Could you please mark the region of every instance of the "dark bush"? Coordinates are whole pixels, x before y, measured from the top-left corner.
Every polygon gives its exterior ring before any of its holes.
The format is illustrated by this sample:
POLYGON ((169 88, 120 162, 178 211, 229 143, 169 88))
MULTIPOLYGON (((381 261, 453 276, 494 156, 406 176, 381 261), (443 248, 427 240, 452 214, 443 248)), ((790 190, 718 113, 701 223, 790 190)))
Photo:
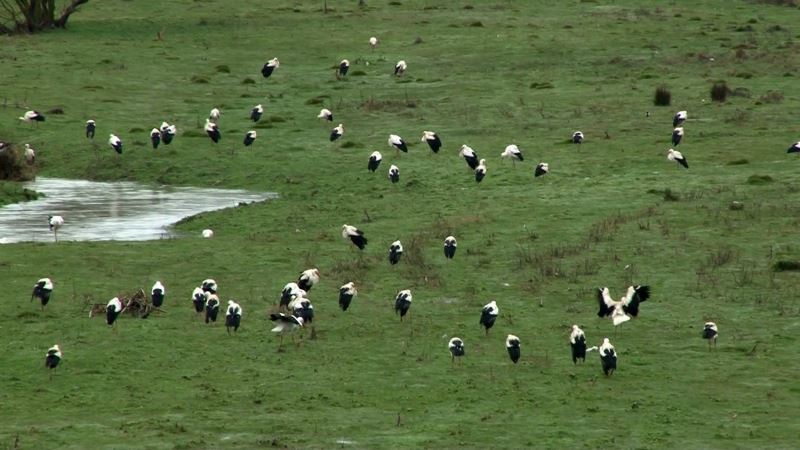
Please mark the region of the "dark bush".
POLYGON ((654 101, 654 105, 659 106, 669 106, 671 103, 671 93, 666 86, 662 85, 657 87, 655 92, 654 101))
POLYGON ((725 81, 717 81, 712 85, 710 93, 712 100, 720 103, 725 102, 728 94, 732 92, 725 81))
POLYGON ((786 260, 778 260, 773 265, 773 270, 777 272, 784 271, 800 271, 800 261, 786 260))
POLYGON ((7 144, 0 152, 0 180, 21 181, 31 180, 35 178, 35 174, 33 166, 27 164, 21 151, 15 145, 7 144))

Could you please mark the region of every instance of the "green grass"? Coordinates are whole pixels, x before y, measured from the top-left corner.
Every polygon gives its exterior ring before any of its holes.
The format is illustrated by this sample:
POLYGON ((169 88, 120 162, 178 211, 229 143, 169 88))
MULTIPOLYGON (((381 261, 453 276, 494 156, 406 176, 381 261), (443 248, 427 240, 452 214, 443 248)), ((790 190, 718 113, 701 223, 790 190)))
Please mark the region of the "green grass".
POLYGON ((0 280, 6 291, 0 358, 0 447, 11 447, 17 435, 23 448, 322 448, 343 447, 542 448, 795 448, 800 399, 796 372, 799 274, 779 264, 800 260, 798 161, 784 151, 795 140, 798 63, 794 9, 746 1, 679 1, 657 7, 630 0, 569 2, 369 0, 363 10, 353 1, 330 1, 327 15, 319 2, 108 1, 87 4, 64 31, 0 39, 3 86, 0 110, 0 140, 35 145, 39 175, 278 191, 280 200, 197 216, 178 225, 185 239, 130 243, 13 244, 1 247, 0 280), (315 265, 323 279, 312 291, 318 337, 278 354, 267 317, 284 284, 315 265), (149 286, 158 278, 167 285, 166 313, 146 320, 121 319, 115 334, 98 318, 88 319, 86 305, 149 286), (222 301, 235 297, 244 308, 243 328, 234 338, 193 318, 189 293, 208 276, 218 280, 222 301), (608 285, 617 298, 629 283, 652 285, 654 296, 615 337, 609 320, 596 318, 595 288, 608 285), (594 346, 609 335, 619 354, 619 372, 604 378, 595 354, 582 366, 572 366, 566 338, 573 323, 581 324, 594 346), (690 111, 681 150, 691 164, 687 171, 666 160, 673 112, 690 111), (487 160, 489 175, 477 186, 456 153, 465 142, 487 160), (44 313, 27 301, 32 283, 45 275, 55 281, 53 300, 44 313), (147 131, 164 120, 177 124, 178 136, 170 147, 148 149, 147 131), (250 108, 260 102, 265 108, 257 142, 245 151, 241 144, 250 108), (342 222, 363 228, 371 242, 361 258, 339 234, 342 222), (410 320, 402 325, 392 312, 394 294, 408 287, 415 293, 410 320), (222 142, 215 146, 202 132, 203 119, 213 106, 221 109, 222 142), (477 325, 480 307, 495 298, 502 312, 488 338, 477 325), (42 367, 44 351, 61 343, 65 359, 52 383, 42 367), (360 294, 345 314, 336 307, 337 289, 347 281, 356 281, 360 294), (328 143, 330 125, 315 118, 324 106, 347 128, 342 142, 328 143), (452 368, 445 345, 451 336, 464 338, 467 354, 461 368, 452 368), (719 104, 707 98, 713 81, 749 91, 719 104), (27 107, 46 111, 64 109, 36 128, 16 120, 27 107), (503 347, 508 332, 522 338, 523 360, 512 367, 503 347), (718 350, 710 353, 699 334, 706 319, 720 327, 718 350), (344 57, 364 75, 337 81, 330 67, 344 57), (527 159, 515 168, 498 156, 508 143, 519 144, 527 159), (445 146, 433 156, 419 140, 423 130, 437 130, 445 146), (407 139, 411 150, 397 159, 385 142, 391 132, 407 139), (396 238, 405 245, 404 261, 390 268, 385 252, 396 238), (456 260, 445 261, 440 248, 448 233, 459 238, 456 260), (653 93, 662 84, 672 91, 672 106, 653 107, 653 93), (112 131, 125 141, 125 152, 118 162, 105 140, 112 131), (276 55, 282 63, 269 80, 260 77, 261 64, 276 55), (366 172, 367 157, 376 149, 385 154, 378 174, 366 172), (83 138, 83 123, 90 117, 99 123, 94 143, 83 138), (550 163, 551 174, 533 181, 532 169, 539 160, 550 163), (385 175, 392 162, 401 168, 401 182, 391 186, 385 175), (401 80, 390 75, 400 58, 410 65, 401 80), (581 147, 565 143, 578 128, 587 136, 581 147), (205 227, 215 229, 213 240, 196 238, 205 227), (366 43, 373 34, 381 40, 375 52, 366 43))

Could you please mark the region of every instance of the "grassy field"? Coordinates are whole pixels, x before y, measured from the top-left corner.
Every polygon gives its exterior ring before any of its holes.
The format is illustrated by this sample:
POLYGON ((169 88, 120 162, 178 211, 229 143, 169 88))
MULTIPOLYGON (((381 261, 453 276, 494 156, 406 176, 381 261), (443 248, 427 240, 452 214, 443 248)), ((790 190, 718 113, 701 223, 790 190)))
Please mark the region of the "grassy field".
MULTIPOLYGON (((6 310, 0 317, 0 448, 113 448, 401 448, 797 448, 800 384, 797 380, 800 273, 773 270, 778 261, 800 259, 800 160, 784 152, 799 136, 796 121, 800 52, 794 18, 798 9, 753 1, 711 0, 665 2, 659 7, 636 1, 368 1, 365 9, 353 1, 318 1, 92 1, 72 18, 68 31, 0 38, 0 140, 35 146, 39 175, 277 191, 279 200, 196 216, 177 226, 193 238, 145 242, 30 244, 4 245, 0 254, 0 283, 6 288, 6 310), (319 267, 323 281, 309 293, 316 310, 316 338, 279 353, 267 314, 275 308, 282 286, 308 267, 319 267), (150 286, 159 278, 167 287, 166 313, 143 320, 122 318, 115 333, 100 318, 88 319, 87 305, 150 286), (235 297, 244 309, 243 327, 234 337, 193 317, 191 289, 210 276, 218 280, 222 302, 235 297), (651 285, 654 294, 638 317, 615 334, 610 320, 596 317, 595 289, 606 285, 617 298, 630 283, 651 285), (604 378, 596 355, 573 367, 566 338, 573 323, 581 324, 593 346, 609 335, 619 354, 619 371, 604 378), (682 150, 692 168, 685 170, 666 160, 673 113, 689 110, 682 150), (478 185, 456 152, 466 143, 487 159, 488 176, 478 185), (52 302, 43 313, 27 300, 34 281, 46 275, 56 282, 52 302), (148 131, 163 120, 177 124, 178 136, 170 147, 148 148, 148 131), (339 234, 343 222, 362 228, 371 242, 360 257, 339 234), (259 102, 266 108, 254 146, 241 146, 250 109, 259 102), (408 287, 415 294, 409 320, 402 324, 392 312, 394 294, 408 287), (214 146, 201 129, 210 108, 221 108, 222 143, 214 146), (494 298, 500 307, 499 321, 486 338, 478 324, 481 306, 494 298), (56 342, 63 346, 64 360, 52 382, 43 367, 44 352, 56 342), (338 286, 355 281, 360 293, 346 314, 337 309, 338 286), (705 320, 715 320, 721 329, 718 350, 709 352, 699 333, 705 320), (328 142, 331 125, 315 117, 326 106, 347 129, 341 141, 328 142), (464 339, 467 353, 461 367, 452 367, 446 344, 453 335, 464 339), (510 332, 522 338, 523 359, 514 367, 503 345, 510 332), (498 155, 510 142, 520 145, 526 160, 514 167, 498 155), (436 130, 445 144, 436 156, 419 140, 423 130, 436 130), (397 158, 385 142, 391 132, 411 143, 409 153, 397 158), (724 104, 710 101, 709 88, 724 79, 733 91, 724 104), (404 260, 390 267, 385 252, 396 238, 405 244, 404 260), (664 83, 672 92, 672 106, 653 107, 653 91, 664 83), (459 238, 455 260, 444 260, 441 243, 449 233, 459 238), (27 108, 48 115, 38 128, 17 122, 27 108), (105 142, 110 132, 122 137, 126 150, 119 161, 105 142), (367 173, 367 157, 376 149, 385 155, 379 172, 367 173), (91 117, 99 123, 93 143, 83 138, 83 123, 91 117), (265 81, 258 70, 274 56, 282 65, 265 81), (334 68, 343 57, 353 64, 345 80, 334 78, 334 68), (552 173, 534 180, 532 170, 538 161, 548 162, 552 173), (401 169, 401 182, 392 186, 385 174, 393 162, 401 169), (400 58, 410 66, 402 79, 390 74, 400 58), (574 129, 587 135, 581 147, 567 143, 574 129), (200 240, 203 228, 215 229, 215 239, 200 240), (370 35, 381 39, 374 52, 367 43, 370 35)), ((3 187, 0 198, 20 199, 18 187, 3 187)))

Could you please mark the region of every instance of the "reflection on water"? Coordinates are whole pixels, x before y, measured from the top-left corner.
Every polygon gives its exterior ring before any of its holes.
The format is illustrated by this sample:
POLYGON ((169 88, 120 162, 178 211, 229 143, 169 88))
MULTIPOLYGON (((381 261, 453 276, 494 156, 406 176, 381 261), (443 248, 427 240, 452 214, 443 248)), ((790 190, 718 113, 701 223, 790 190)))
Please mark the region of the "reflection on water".
POLYGON ((27 241, 53 241, 53 233, 49 231, 47 219, 49 215, 61 215, 66 222, 58 232, 58 240, 94 241, 113 240, 151 240, 172 236, 168 226, 183 218, 203 212, 236 206, 240 202, 253 202, 276 198, 277 194, 268 192, 262 193, 239 190, 159 186, 151 186, 130 182, 93 182, 89 181, 46 178, 37 178, 36 181, 24 183, 24 187, 46 194, 38 200, 10 205, 0 208, 0 244, 27 241))

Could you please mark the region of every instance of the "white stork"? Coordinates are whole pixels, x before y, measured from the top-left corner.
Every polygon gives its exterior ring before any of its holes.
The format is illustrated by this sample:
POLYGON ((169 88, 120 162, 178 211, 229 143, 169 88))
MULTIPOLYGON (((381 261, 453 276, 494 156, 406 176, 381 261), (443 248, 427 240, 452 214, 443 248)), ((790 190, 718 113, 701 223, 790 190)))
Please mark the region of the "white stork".
POLYGON ((457 243, 456 238, 452 236, 445 237, 444 246, 444 251, 445 257, 449 259, 453 259, 456 252, 457 247, 457 243))
POLYGON ((534 170, 534 176, 537 177, 545 175, 549 173, 549 164, 544 162, 540 162, 536 167, 534 170))
POLYGON ((478 184, 479 183, 483 180, 486 175, 487 171, 487 168, 485 163, 486 161, 485 159, 481 159, 477 167, 474 172, 475 176, 475 180, 478 184))
POLYGON ((399 182, 400 177, 400 173, 399 168, 395 165, 391 165, 388 173, 388 177, 393 184, 399 182))
POLYGON ((394 306, 395 313, 400 315, 400 319, 402 323, 404 317, 408 312, 410 308, 412 300, 412 294, 410 290, 406 289, 407 290, 401 290, 397 295, 395 299, 395 308, 394 306))
POLYGON ((332 112, 328 109, 326 108, 322 108, 319 113, 317 117, 318 118, 329 121, 333 122, 333 116, 332 112))
POLYGON ((253 144, 257 137, 257 132, 254 130, 249 130, 245 135, 243 142, 244 146, 249 146, 253 144))
POLYGON ((263 105, 259 104, 258 104, 251 109, 250 115, 250 119, 254 122, 258 122, 262 116, 264 111, 263 105))
POLYGON ((232 328, 234 333, 237 331, 240 325, 243 312, 241 306, 233 300, 229 300, 228 303, 225 320, 226 329, 229 335, 231 334, 231 330, 232 328))
POLYGON ((163 121, 160 127, 161 139, 165 145, 169 145, 172 141, 177 133, 177 129, 175 125, 171 125, 167 122, 163 121))
POLYGON ((674 115, 673 120, 673 127, 677 127, 682 124, 687 120, 688 114, 687 116, 687 111, 683 110, 679 111, 674 115))
POLYGON ((573 363, 576 365, 579 358, 584 363, 587 350, 585 334, 582 329, 580 329, 578 325, 573 325, 569 340, 571 348, 573 363))
POLYGON ((382 160, 382 156, 379 151, 375 151, 369 156, 368 167, 368 171, 375 172, 378 168, 382 160))
POLYGON ((401 241, 397 240, 390 245, 389 250, 388 256, 390 264, 394 265, 398 263, 403 253, 403 247, 401 241))
POLYGON ((209 292, 206 292, 205 297, 205 323, 216 322, 218 315, 220 303, 218 296, 209 292))
POLYGON ((280 299, 279 304, 279 308, 283 308, 287 307, 294 298, 304 298, 307 296, 307 292, 299 287, 297 283, 291 282, 286 284, 282 290, 280 299))
POLYGON ((485 334, 488 335, 489 329, 493 327, 497 318, 499 314, 499 308, 494 300, 482 307, 481 316, 479 322, 485 329, 485 334))
POLYGON ((367 239, 362 231, 353 226, 345 224, 342 227, 342 234, 343 238, 350 239, 353 244, 361 250, 363 250, 368 243, 367 239))
POLYGON ((675 162, 687 169, 689 168, 688 162, 681 152, 677 151, 673 149, 669 149, 668 152, 667 159, 675 162))
POLYGON ((390 134, 387 142, 389 146, 395 148, 399 155, 399 151, 408 152, 407 146, 404 140, 399 136, 394 134, 390 134))
POLYGON ((204 238, 211 238, 215 235, 214 234, 213 230, 209 229, 204 229, 203 231, 202 229, 201 236, 204 238))
POLYGON ((673 146, 677 146, 681 141, 684 134, 684 128, 682 127, 675 127, 672 133, 672 138, 671 136, 673 146))
POLYGON ((606 376, 610 376, 615 371, 617 364, 617 355, 613 346, 610 342, 608 338, 604 338, 602 345, 599 348, 594 346, 586 350, 588 352, 598 350, 601 361, 602 370, 606 376))
POLYGON ((45 357, 45 368, 50 369, 50 379, 52 380, 53 375, 57 367, 60 363, 62 359, 62 352, 59 345, 57 344, 47 350, 45 357))
POLYGON ((48 278, 43 278, 38 280, 34 286, 31 297, 31 303, 34 298, 38 298, 40 301, 42 311, 49 301, 54 287, 53 282, 48 278))
POLYGON ((718 328, 715 322, 706 322, 702 333, 702 337, 708 341, 709 349, 711 349, 713 343, 713 347, 716 348, 716 343, 718 335, 718 328))
POLYGON ((57 233, 59 229, 63 226, 65 222, 62 216, 58 215, 52 216, 52 215, 48 217, 48 223, 50 231, 54 231, 54 236, 55 242, 58 242, 57 233))
POLYGON ((343 124, 340 123, 338 126, 334 127, 331 131, 330 137, 330 141, 332 142, 340 138, 344 133, 344 129, 343 124))
POLYGON ((113 297, 108 303, 106 309, 106 314, 107 323, 110 327, 114 324, 118 317, 124 309, 122 303, 118 297, 113 297))
POLYGON ((220 110, 216 107, 212 109, 211 110, 209 114, 209 120, 214 123, 217 124, 220 117, 220 110))
POLYGON ((479 161, 477 153, 470 147, 466 145, 462 145, 458 155, 464 159, 471 170, 475 170, 478 167, 479 161))
POLYGON ((638 314, 639 304, 649 299, 651 294, 649 286, 642 285, 636 286, 629 286, 625 297, 622 297, 619 301, 615 301, 611 298, 608 287, 599 288, 597 296, 599 306, 598 317, 605 317, 610 316, 615 327, 630 320, 630 316, 636 317, 638 314))
POLYGON ((218 289, 217 282, 213 279, 206 279, 201 283, 201 287, 204 293, 205 292, 209 292, 213 294, 217 294, 218 289))
POLYGON ((45 121, 45 116, 34 110, 30 110, 25 112, 23 116, 19 117, 19 119, 28 123, 36 123, 45 121))
POLYGON ((378 44, 378 40, 377 37, 370 37, 369 39, 369 43, 373 51, 377 46, 378 44))
POLYGON ((161 131, 157 128, 153 128, 150 133, 150 139, 153 149, 157 149, 161 141, 161 135, 162 135, 161 131))
POLYGON ((160 281, 156 281, 151 290, 151 302, 154 307, 160 308, 163 303, 165 297, 166 291, 164 285, 160 281))
POLYGON ((192 300, 196 314, 203 312, 205 305, 206 295, 205 297, 206 292, 200 287, 196 287, 192 294, 192 300))
POLYGON ((123 146, 123 144, 120 138, 114 134, 110 134, 108 142, 109 144, 114 150, 117 154, 122 154, 123 146))
POLYGON ((518 147, 518 146, 514 144, 509 144, 504 150, 501 154, 502 158, 510 159, 514 165, 516 161, 520 161, 520 162, 524 160, 522 153, 518 147))
POLYGON ((297 284, 300 289, 307 292, 310 291, 313 286, 319 282, 320 278, 320 273, 318 268, 311 268, 302 272, 299 277, 297 284))
POLYGON ((407 69, 407 65, 405 61, 403 60, 399 60, 395 66, 394 71, 394 75, 397 76, 402 76, 406 70, 407 69))
POLYGON ((516 335, 508 334, 506 341, 506 348, 509 356, 513 363, 516 364, 520 358, 521 355, 520 340, 516 335))
POLYGON ((572 136, 572 143, 575 144, 581 144, 584 139, 584 134, 580 131, 575 131, 572 136))
POLYGON ((90 119, 86 121, 86 137, 92 139, 94 138, 96 126, 96 122, 94 120, 90 119))
POLYGON ((439 138, 438 134, 432 131, 424 131, 422 136, 421 141, 427 143, 433 153, 437 153, 441 149, 442 145, 441 139, 439 138))
POLYGON ((221 133, 216 123, 211 122, 209 119, 206 119, 206 123, 204 127, 205 131, 209 137, 214 143, 218 143, 221 138, 221 133))
MULTIPOLYGON (((294 315, 288 315, 282 313, 270 314, 270 320, 275 323, 275 327, 270 330, 274 333, 279 333, 280 337, 280 342, 278 351, 281 351, 284 334, 293 332, 304 325, 304 321, 303 318, 292 316, 294 315)), ((292 339, 294 342, 294 337, 292 333, 292 339)))
POLYGON ((353 282, 349 282, 341 286, 339 292, 339 305, 343 312, 348 309, 353 298, 357 296, 357 290, 353 282))
POLYGON ((459 361, 458 364, 461 365, 461 357, 465 356, 465 351, 464 344, 463 340, 457 337, 453 337, 453 338, 449 340, 448 349, 451 355, 451 364, 455 363, 456 359, 459 361))
POLYGON ((787 153, 800 153, 800 141, 793 144, 788 148, 787 153))
POLYGON ((24 155, 26 161, 28 165, 33 165, 35 161, 35 151, 29 144, 25 144, 25 148, 24 155))
POLYGON ((266 78, 270 77, 274 70, 280 66, 278 58, 274 58, 270 60, 262 67, 261 72, 263 77, 266 78))
POLYGON ((343 59, 339 64, 338 69, 338 76, 343 77, 347 75, 350 65, 349 61, 347 59, 343 59))

